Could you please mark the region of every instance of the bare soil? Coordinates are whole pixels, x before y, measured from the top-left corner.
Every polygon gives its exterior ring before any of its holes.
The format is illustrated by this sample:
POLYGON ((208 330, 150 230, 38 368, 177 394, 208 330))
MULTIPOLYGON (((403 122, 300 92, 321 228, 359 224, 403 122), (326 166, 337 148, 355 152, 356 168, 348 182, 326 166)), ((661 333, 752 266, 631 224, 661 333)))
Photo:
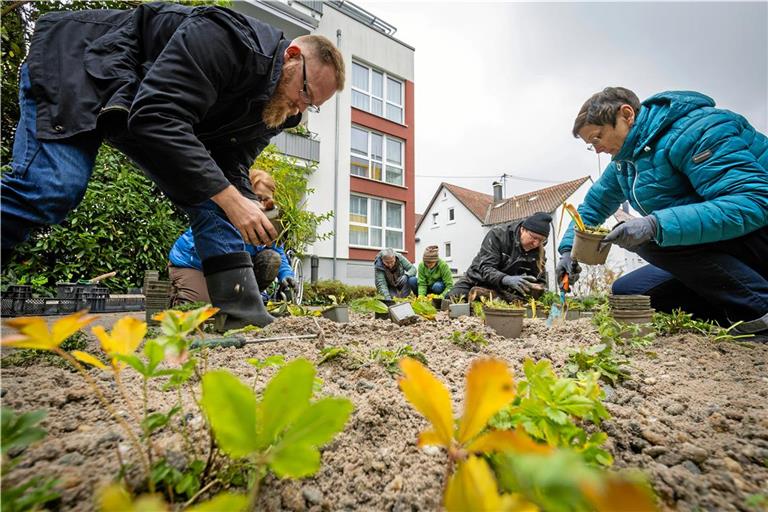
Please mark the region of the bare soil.
MULTIPOLYGON (((613 418, 603 424, 617 468, 639 468, 647 474, 666 510, 750 510, 744 502, 750 494, 768 493, 768 345, 716 341, 695 335, 658 337, 652 347, 632 351, 632 380, 616 388, 605 386, 607 407, 613 418)), ((399 511, 440 509, 444 455, 438 450, 416 448, 417 433, 427 424, 405 401, 394 377, 378 364, 355 368, 348 359, 336 359, 320 366, 317 374, 324 381, 321 394, 349 397, 357 407, 344 431, 323 450, 322 467, 314 477, 298 481, 279 481, 269 476, 262 487, 261 504, 264 510, 344 510, 399 511)), ((61 478, 61 510, 93 510, 95 490, 118 474, 117 449, 130 458, 130 449, 116 423, 102 410, 79 375, 59 366, 4 367, 1 384, 3 405, 22 411, 46 408, 48 437, 28 450, 14 476, 51 475, 61 478)), ((476 317, 451 320, 442 312, 435 322, 421 320, 413 326, 399 327, 391 322, 353 313, 350 324, 339 324, 320 318, 327 346, 347 347, 352 354, 367 359, 371 350, 379 348, 394 350, 407 344, 426 355, 430 367, 453 391, 455 411, 460 411, 464 375, 473 358, 492 356, 505 359, 519 376, 524 358, 550 359, 561 372, 570 349, 596 344, 600 338, 586 318, 548 329, 542 320, 526 320, 521 338, 507 341, 486 329, 476 317), (447 340, 453 331, 470 329, 484 332, 490 343, 476 352, 466 352, 447 340)), ((288 359, 302 357, 318 362, 320 353, 313 340, 248 345, 241 349, 214 349, 208 355, 208 369, 225 368, 247 381, 262 387, 275 371, 271 368, 258 373, 245 359, 282 354, 288 359)), ((282 318, 267 329, 269 335, 305 334, 317 331, 312 318, 282 318)), ((111 377, 95 369, 91 372, 107 390, 120 412, 128 418, 130 410, 117 394, 111 377)), ((156 385, 150 392, 149 409, 167 411, 175 401, 174 393, 163 393, 156 385)), ((182 452, 181 438, 169 431, 162 433, 158 446, 169 458, 182 452)), ((136 407, 140 409, 141 383, 133 371, 125 371, 125 381, 136 407)), ((203 420, 187 396, 184 408, 191 425, 201 425, 203 420)), ((117 316, 104 314, 103 322, 109 325, 117 316)))

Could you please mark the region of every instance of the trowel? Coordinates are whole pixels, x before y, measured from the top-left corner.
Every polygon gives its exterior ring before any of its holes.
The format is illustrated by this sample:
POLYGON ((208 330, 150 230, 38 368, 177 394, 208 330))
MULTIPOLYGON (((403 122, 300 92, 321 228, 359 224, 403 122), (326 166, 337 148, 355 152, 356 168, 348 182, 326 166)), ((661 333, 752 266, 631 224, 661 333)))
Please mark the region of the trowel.
POLYGON ((561 324, 565 318, 567 309, 566 300, 566 293, 570 291, 569 284, 569 277, 566 272, 563 276, 562 285, 560 289, 560 304, 552 304, 549 315, 546 321, 546 325, 550 327, 555 323, 561 324))

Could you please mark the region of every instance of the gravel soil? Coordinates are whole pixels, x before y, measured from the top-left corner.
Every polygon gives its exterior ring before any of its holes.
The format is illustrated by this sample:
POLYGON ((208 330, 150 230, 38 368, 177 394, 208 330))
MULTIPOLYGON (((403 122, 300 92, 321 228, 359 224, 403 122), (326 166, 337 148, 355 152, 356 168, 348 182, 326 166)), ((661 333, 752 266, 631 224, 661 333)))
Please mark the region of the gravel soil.
MULTIPOLYGON (((650 478, 664 510, 752 510, 745 505, 748 496, 768 491, 768 344, 720 342, 694 335, 658 337, 652 346, 631 352, 632 379, 615 388, 605 386, 607 407, 613 418, 602 425, 610 438, 606 447, 615 455, 615 468, 639 468, 650 478)), ((323 449, 321 469, 312 479, 280 481, 268 476, 262 487, 261 506, 264 510, 356 510, 385 511, 439 510, 445 455, 438 450, 416 448, 417 434, 427 423, 408 405, 397 387, 397 380, 377 363, 357 367, 350 358, 332 360, 317 368, 323 383, 320 395, 347 396, 356 407, 344 431, 323 449)), ((57 505, 62 510, 93 510, 95 490, 119 473, 118 451, 130 459, 130 448, 117 424, 100 406, 78 374, 53 364, 2 368, 0 385, 3 405, 21 411, 44 409, 49 413, 43 424, 50 435, 27 450, 11 478, 44 475, 58 476, 63 499, 57 505)), ((521 339, 509 340, 497 336, 474 317, 451 319, 441 312, 435 321, 420 320, 415 325, 400 327, 388 321, 351 313, 351 323, 337 324, 322 318, 281 318, 266 330, 267 335, 308 334, 323 328, 325 346, 346 347, 352 355, 366 360, 373 349, 395 350, 407 344, 426 356, 431 370, 447 384, 454 397, 455 412, 460 411, 464 374, 475 358, 492 356, 506 360, 517 375, 521 375, 523 358, 550 359, 560 374, 571 349, 588 346, 600 341, 594 327, 585 318, 548 329, 542 320, 526 319, 521 339), (447 340, 453 331, 482 331, 490 343, 475 352, 464 351, 447 340)), ((245 360, 281 354, 288 359, 303 357, 316 362, 321 357, 313 339, 248 345, 244 348, 213 349, 207 357, 208 369, 224 368, 261 388, 276 370, 257 371, 245 360)), ((94 369, 90 372, 103 387, 119 413, 129 418, 131 408, 119 396, 110 375, 94 369)), ((182 452, 182 439, 168 429, 161 433, 156 447, 170 459, 182 452)), ((175 393, 163 392, 158 383, 150 387, 149 410, 165 411, 175 403, 175 393)), ((141 409, 141 381, 133 371, 124 371, 124 380, 135 409, 141 409)), ((192 426, 203 424, 191 398, 185 396, 185 413, 192 426)), ((109 326, 118 315, 103 315, 100 322, 109 326)), ((97 352, 95 339, 90 338, 89 348, 97 352)))

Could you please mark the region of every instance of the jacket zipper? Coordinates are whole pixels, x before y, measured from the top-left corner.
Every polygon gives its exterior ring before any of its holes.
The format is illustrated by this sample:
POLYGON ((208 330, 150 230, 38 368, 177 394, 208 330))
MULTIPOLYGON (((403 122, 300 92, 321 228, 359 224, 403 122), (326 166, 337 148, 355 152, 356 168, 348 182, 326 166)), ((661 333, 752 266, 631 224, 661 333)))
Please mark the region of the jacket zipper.
MULTIPOLYGON (((632 194, 636 203, 645 216, 649 215, 642 206, 637 197, 636 194, 635 188, 637 180, 637 171, 636 167, 632 164, 633 176, 633 181, 631 189, 632 190, 632 194)), ((626 163, 629 168, 630 163, 626 161, 626 163)))

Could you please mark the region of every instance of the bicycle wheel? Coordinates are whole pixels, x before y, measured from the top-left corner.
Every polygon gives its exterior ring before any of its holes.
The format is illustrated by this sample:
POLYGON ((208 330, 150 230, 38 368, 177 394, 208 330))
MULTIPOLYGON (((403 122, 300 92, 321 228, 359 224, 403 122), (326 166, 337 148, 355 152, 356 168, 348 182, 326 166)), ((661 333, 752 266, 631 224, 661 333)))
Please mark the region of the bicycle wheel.
POLYGON ((301 305, 303 298, 304 285, 303 262, 298 256, 294 256, 292 263, 292 270, 294 275, 294 279, 296 283, 296 288, 293 295, 293 302, 297 305, 301 305))

